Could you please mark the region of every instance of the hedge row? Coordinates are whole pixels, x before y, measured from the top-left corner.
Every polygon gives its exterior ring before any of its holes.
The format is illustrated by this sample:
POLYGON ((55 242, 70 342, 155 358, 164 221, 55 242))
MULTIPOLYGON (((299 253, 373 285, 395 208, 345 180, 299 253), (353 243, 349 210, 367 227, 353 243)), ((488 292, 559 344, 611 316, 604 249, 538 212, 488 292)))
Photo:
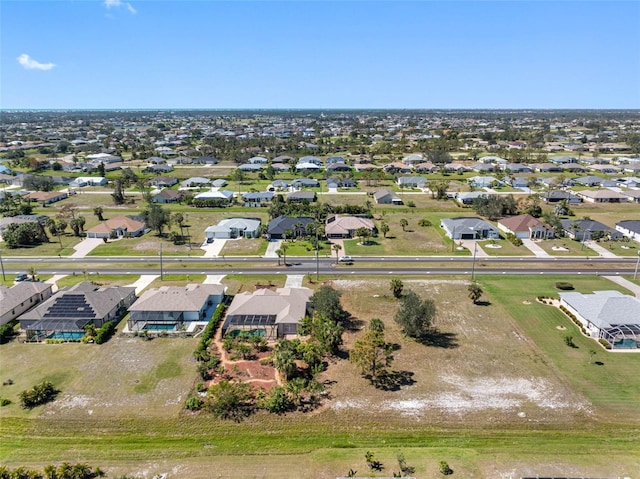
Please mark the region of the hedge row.
POLYGON ((208 348, 215 333, 215 328, 223 317, 227 307, 227 302, 223 300, 217 307, 213 314, 211 319, 208 323, 203 332, 199 343, 194 353, 195 359, 199 361, 206 361, 210 358, 207 352, 208 348))
POLYGON ((589 336, 589 335, 583 325, 577 318, 574 314, 570 312, 567 308, 562 305, 561 304, 560 309, 579 327, 584 336, 589 336))

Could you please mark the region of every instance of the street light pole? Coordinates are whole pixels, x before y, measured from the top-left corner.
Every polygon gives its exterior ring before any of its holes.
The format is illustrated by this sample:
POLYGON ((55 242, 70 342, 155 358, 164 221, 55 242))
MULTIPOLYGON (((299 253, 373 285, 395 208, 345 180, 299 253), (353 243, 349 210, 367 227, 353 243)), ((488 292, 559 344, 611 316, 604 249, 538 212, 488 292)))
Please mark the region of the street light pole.
POLYGON ((473 256, 472 269, 471 280, 474 281, 475 271, 475 267, 477 248, 477 242, 475 242, 474 245, 474 251, 473 256))
POLYGON ((162 248, 162 243, 160 243, 159 255, 160 257, 160 279, 163 280, 163 267, 162 248))
POLYGON ((318 233, 318 229, 316 228, 316 276, 316 281, 319 281, 319 246, 318 233))
POLYGON ((633 279, 636 280, 640 263, 640 250, 638 250, 638 259, 636 263, 634 274, 634 275, 633 279))
POLYGON ((589 233, 589 237, 591 238, 590 234, 592 230, 588 229, 584 231, 583 235, 583 239, 581 247, 581 250, 584 250, 584 247, 586 239, 587 233, 589 233))

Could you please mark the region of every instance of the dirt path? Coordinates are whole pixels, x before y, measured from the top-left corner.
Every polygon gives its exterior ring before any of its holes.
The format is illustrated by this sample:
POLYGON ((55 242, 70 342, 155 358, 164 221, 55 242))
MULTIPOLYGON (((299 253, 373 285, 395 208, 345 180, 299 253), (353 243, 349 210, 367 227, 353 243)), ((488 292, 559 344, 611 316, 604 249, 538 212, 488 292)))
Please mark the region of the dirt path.
MULTIPOLYGON (((222 342, 222 328, 219 327, 213 339, 213 344, 220 353, 220 361, 225 370, 230 370, 235 366, 240 366, 243 364, 252 364, 256 362, 255 360, 231 360, 228 356, 228 354, 223 347, 222 342)), ((278 373, 277 369, 273 368, 274 374, 274 379, 265 379, 253 378, 243 381, 246 382, 258 382, 266 384, 274 383, 280 386, 283 385, 281 377, 278 373)), ((251 377, 251 373, 248 368, 246 371, 251 377)))

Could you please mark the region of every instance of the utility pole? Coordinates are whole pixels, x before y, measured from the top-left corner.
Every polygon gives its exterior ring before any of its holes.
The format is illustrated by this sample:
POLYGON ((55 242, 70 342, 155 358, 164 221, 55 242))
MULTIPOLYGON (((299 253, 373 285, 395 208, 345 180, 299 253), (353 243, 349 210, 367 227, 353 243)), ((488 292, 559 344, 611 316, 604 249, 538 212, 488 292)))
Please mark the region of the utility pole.
POLYGON ((319 281, 319 250, 318 233, 318 229, 316 226, 316 281, 319 281))
POLYGON ((163 280, 163 267, 162 248, 162 241, 160 244, 159 254, 160 260, 160 279, 163 280))
MULTIPOLYGON (((2 278, 3 282, 6 281, 5 272, 2 258, 1 253, 1 249, 0 251, 0 266, 2 273, 2 278)), ((636 270, 637 272, 637 268, 636 266, 636 270)), ((640 256, 639 257, 640 259, 640 256)))
MULTIPOLYGON (((638 259, 636 263, 633 280, 636 280, 640 263, 640 250, 638 250, 638 259)), ((4 270, 3 272, 3 280, 4 278, 4 270)))
POLYGON ((475 267, 477 248, 477 242, 475 242, 474 245, 474 249, 472 267, 471 280, 474 281, 475 271, 475 267))

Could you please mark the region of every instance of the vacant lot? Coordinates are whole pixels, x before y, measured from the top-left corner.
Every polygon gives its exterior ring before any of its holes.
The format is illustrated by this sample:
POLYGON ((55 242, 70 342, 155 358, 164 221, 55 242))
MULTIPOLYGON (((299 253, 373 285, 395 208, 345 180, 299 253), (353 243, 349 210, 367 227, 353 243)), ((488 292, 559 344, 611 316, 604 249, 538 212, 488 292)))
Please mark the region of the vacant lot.
MULTIPOLYGON (((399 304, 389 293, 389 278, 334 280, 332 284, 343 292, 343 304, 354 316, 344 338, 347 351, 373 316, 385 322, 387 340, 397 345, 392 366, 397 382, 387 390, 373 388, 346 359, 332 361, 322 378, 326 381, 328 396, 324 406, 313 413, 278 416, 260 413, 239 424, 215 420, 209 415, 191 415, 181 410, 181 405, 197 377, 190 357, 198 339, 128 339, 116 337, 104 345, 29 345, 14 343, 0 346, 3 382, 12 378, 16 384, 0 388, 2 397, 10 397, 15 403, 0 409, 0 461, 10 464, 38 464, 65 459, 80 460, 109 469, 109 474, 128 473, 150 478, 153 474, 167 473, 170 478, 210 478, 212 464, 219 476, 278 478, 288 471, 304 471, 296 477, 338 477, 353 469, 369 475, 363 456, 370 449, 386 467, 378 476, 388 476, 397 470, 396 454, 402 452, 419 477, 436 477, 438 460, 447 460, 459 478, 505 478, 539 474, 599 477, 632 476, 640 469, 640 416, 638 411, 640 355, 596 352, 603 365, 588 364, 588 351, 594 344, 570 329, 572 324, 557 310, 534 302, 538 294, 552 294, 554 280, 571 280, 579 291, 620 288, 602 278, 538 278, 481 277, 486 305, 473 305, 466 297, 467 281, 458 279, 403 279, 405 286, 437 302, 439 337, 433 344, 423 345, 403 337, 392 318, 399 304), (53 404, 23 412, 14 401, 19 391, 48 378, 63 391, 53 404), (578 349, 566 347, 562 338, 571 332, 578 349)), ((256 283, 282 285, 285 277, 228 277, 224 281, 232 291, 253 290, 256 283)))

